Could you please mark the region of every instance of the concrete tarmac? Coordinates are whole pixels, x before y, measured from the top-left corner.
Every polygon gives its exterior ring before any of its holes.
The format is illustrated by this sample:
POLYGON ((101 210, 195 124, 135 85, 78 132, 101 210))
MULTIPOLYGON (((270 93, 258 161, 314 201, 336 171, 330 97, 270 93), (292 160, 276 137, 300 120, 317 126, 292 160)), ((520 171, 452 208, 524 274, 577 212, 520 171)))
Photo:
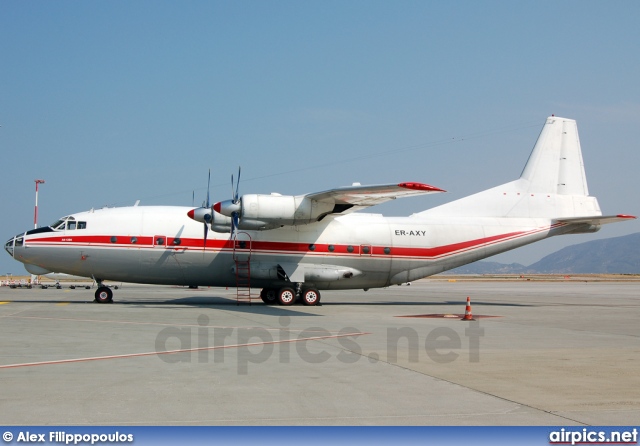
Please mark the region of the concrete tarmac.
POLYGON ((640 418, 640 282, 465 281, 442 278, 417 281, 410 286, 364 291, 323 291, 321 306, 267 306, 261 303, 235 305, 235 289, 207 288, 194 289, 126 284, 116 291, 113 304, 93 304, 93 289, 0 289, 0 425, 550 425, 634 425, 640 418), (468 295, 476 321, 460 321, 468 295))

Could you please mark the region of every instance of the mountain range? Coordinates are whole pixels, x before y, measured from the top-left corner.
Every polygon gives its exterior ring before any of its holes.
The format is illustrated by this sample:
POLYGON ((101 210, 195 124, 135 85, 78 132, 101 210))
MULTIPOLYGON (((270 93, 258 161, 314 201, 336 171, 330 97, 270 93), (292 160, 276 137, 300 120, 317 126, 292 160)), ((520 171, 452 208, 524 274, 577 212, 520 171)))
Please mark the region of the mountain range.
POLYGON ((640 274, 640 232, 624 236, 587 242, 569 246, 547 256, 529 266, 525 266, 518 263, 506 264, 488 261, 479 261, 448 271, 449 274, 601 274, 640 274))

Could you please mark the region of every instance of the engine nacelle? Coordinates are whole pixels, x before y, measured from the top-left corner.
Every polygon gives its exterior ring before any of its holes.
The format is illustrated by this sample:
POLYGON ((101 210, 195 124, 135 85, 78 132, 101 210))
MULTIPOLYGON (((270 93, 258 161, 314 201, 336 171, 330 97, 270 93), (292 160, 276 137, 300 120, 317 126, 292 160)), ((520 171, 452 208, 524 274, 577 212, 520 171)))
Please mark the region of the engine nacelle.
POLYGON ((232 219, 213 210, 211 208, 201 207, 189 211, 187 215, 194 220, 201 223, 210 224, 211 230, 221 233, 227 233, 231 232, 232 219))
POLYGON ((254 194, 248 194, 242 196, 236 204, 229 200, 218 203, 213 207, 222 215, 231 217, 234 212, 238 212, 239 222, 238 228, 249 230, 264 230, 277 228, 282 226, 305 225, 318 221, 321 217, 333 211, 335 207, 335 203, 312 200, 303 196, 285 196, 277 194, 266 195, 254 194))

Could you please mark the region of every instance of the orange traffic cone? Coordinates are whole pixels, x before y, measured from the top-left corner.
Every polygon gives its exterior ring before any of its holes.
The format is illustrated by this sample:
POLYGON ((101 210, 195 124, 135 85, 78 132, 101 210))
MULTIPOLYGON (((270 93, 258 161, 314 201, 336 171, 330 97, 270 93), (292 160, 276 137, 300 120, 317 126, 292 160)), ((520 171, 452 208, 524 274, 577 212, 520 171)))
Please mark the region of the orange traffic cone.
POLYGON ((471 321, 476 319, 473 319, 471 307, 470 302, 470 297, 468 296, 465 310, 465 314, 464 317, 460 320, 466 320, 471 321))

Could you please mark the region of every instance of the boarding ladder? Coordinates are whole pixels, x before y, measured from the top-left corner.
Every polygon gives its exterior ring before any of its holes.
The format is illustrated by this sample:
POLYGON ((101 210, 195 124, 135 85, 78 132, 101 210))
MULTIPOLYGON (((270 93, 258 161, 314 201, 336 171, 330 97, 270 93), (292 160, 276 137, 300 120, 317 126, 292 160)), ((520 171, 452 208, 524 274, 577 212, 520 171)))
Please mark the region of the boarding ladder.
POLYGON ((242 302, 251 304, 252 300, 257 300, 251 294, 251 284, 250 286, 251 270, 250 264, 251 256, 251 247, 252 241, 250 235, 245 232, 236 232, 232 237, 234 250, 233 255, 235 267, 237 294, 237 306, 242 302))

